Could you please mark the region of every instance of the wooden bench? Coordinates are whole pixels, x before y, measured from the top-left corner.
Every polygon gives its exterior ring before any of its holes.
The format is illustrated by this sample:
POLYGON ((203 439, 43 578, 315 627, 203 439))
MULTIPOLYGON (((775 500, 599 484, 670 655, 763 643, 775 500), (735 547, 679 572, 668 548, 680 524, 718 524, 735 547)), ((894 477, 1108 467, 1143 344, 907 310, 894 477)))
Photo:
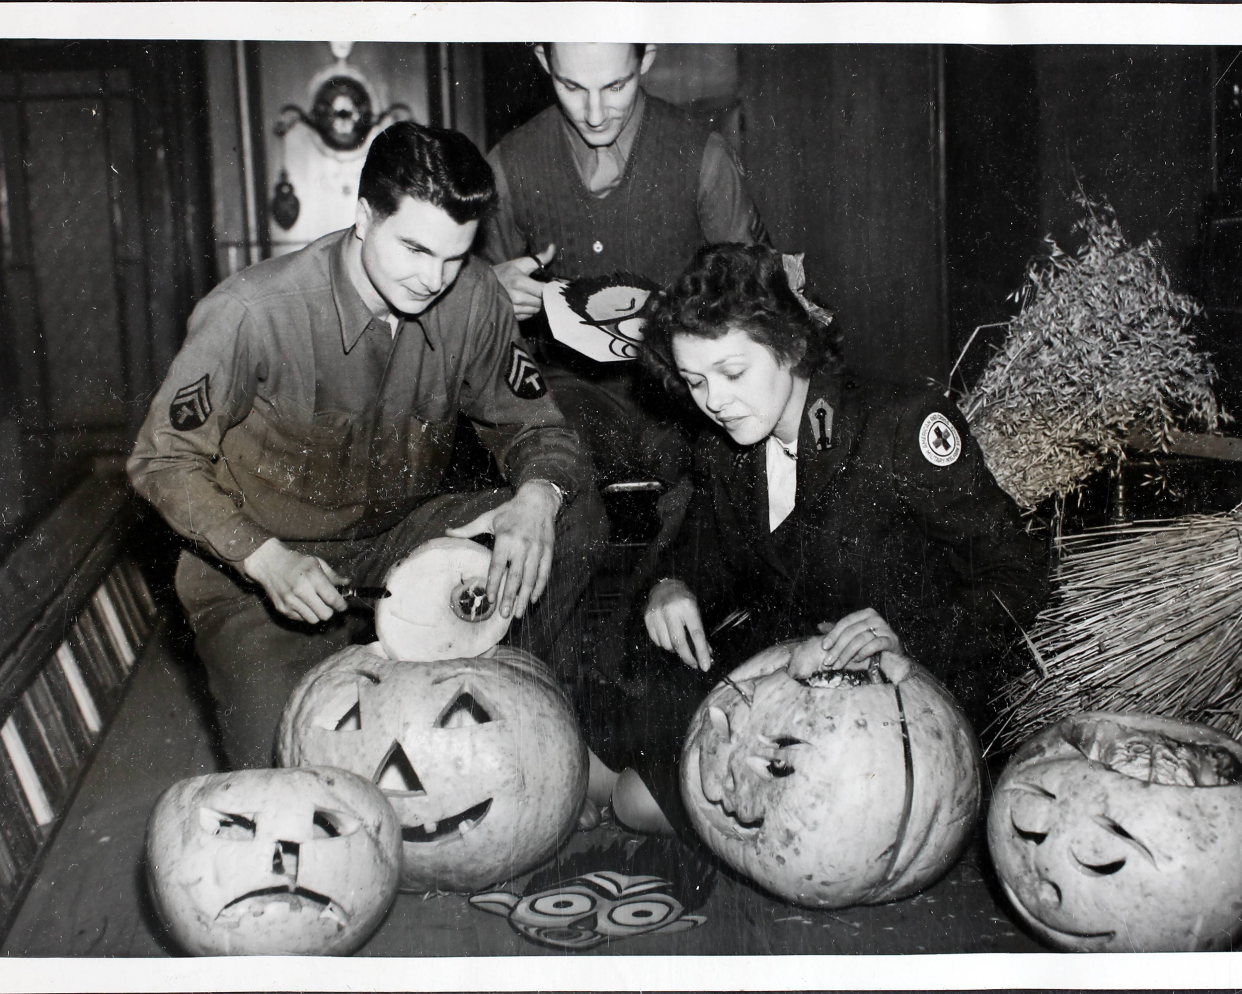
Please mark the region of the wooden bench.
POLYGON ((138 521, 136 506, 121 474, 101 472, 89 476, 0 563, 0 738, 0 939, 5 934, 124 694, 140 653, 160 621, 160 613, 145 577, 125 546, 138 521))

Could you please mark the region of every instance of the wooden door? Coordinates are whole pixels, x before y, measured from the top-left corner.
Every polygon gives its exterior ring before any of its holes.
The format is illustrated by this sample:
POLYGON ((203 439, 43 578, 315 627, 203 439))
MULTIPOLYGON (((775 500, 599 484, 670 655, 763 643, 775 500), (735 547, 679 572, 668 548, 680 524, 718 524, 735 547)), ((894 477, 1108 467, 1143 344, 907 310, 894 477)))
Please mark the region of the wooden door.
POLYGON ((129 449, 153 391, 179 345, 191 302, 206 289, 210 255, 204 249, 201 129, 201 105, 194 98, 202 76, 193 46, 119 43, 0 43, 0 323, 0 548, 102 456, 117 462, 129 449))

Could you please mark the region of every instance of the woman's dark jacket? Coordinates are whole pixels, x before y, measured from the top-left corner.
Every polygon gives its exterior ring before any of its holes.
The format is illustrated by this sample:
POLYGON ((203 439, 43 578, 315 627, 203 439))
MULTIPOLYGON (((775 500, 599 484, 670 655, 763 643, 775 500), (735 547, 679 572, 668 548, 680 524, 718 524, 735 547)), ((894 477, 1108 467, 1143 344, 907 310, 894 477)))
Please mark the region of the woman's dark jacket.
MULTIPOLYGON (((707 630, 737 607, 751 607, 749 647, 758 649, 790 637, 813 634, 817 624, 871 606, 891 624, 910 656, 943 677, 961 669, 975 670, 1003 652, 1016 632, 1014 622, 1028 626, 1046 598, 1048 544, 1025 530, 1015 503, 998 487, 956 406, 936 392, 879 382, 833 368, 813 375, 798 440, 796 507, 774 534, 769 531, 765 444, 739 448, 721 430, 705 430, 696 446, 696 490, 679 537, 655 575, 683 579, 696 594, 707 630), (937 412, 956 428, 956 442, 937 412)), ((731 667, 743 659, 719 659, 731 667)))
POLYGON ((683 736, 698 703, 725 672, 782 639, 815 634, 817 624, 872 606, 900 636, 906 653, 942 677, 976 724, 987 718, 987 702, 1000 680, 999 661, 1018 631, 1035 617, 1047 593, 1048 544, 1025 530, 1015 504, 996 484, 961 414, 938 393, 874 381, 831 368, 813 375, 799 434, 796 507, 774 533, 769 531, 765 443, 743 449, 716 428, 705 430, 696 445, 696 489, 677 541, 661 559, 654 577, 682 579, 694 591, 708 632, 737 608, 751 608, 750 620, 710 636, 715 664, 705 674, 652 645, 641 619, 642 602, 638 603, 627 643, 626 671, 632 684, 647 689, 618 695, 599 713, 612 715, 610 723, 588 722, 592 748, 612 768, 634 767, 676 827, 687 831, 678 791, 677 762, 683 736))

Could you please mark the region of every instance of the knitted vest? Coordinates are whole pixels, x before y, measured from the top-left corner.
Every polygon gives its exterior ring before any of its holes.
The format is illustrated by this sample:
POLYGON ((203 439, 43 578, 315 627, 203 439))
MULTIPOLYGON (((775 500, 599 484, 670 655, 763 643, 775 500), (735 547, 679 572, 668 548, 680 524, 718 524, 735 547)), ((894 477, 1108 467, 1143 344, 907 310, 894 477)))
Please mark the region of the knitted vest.
POLYGON ((628 271, 667 285, 680 274, 702 242, 697 211, 697 197, 702 158, 708 131, 675 107, 649 95, 621 182, 603 199, 590 196, 574 166, 559 107, 555 104, 504 138, 496 147, 510 188, 515 219, 531 247, 538 251, 551 242, 559 247, 551 269, 557 277, 572 279, 628 271))

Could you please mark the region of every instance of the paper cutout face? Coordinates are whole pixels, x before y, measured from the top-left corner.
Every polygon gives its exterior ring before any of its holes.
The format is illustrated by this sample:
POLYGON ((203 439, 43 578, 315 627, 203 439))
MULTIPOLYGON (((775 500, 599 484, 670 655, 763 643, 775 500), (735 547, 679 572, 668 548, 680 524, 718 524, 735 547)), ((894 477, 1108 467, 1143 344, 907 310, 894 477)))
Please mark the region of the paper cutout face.
POLYGON ((1079 715, 1055 724, 1027 741, 1013 756, 997 784, 988 817, 988 845, 1004 891, 1018 914, 1042 940, 1061 949, 1087 951, 1191 951, 1230 947, 1242 925, 1242 746, 1212 728, 1153 716, 1097 712, 1079 715))
POLYGON ((570 950, 583 950, 645 934, 678 932, 693 929, 707 920, 701 915, 688 913, 700 907, 709 895, 715 880, 715 869, 674 840, 647 838, 561 857, 557 867, 535 874, 526 886, 524 896, 501 890, 472 896, 471 905, 505 917, 516 932, 541 945, 570 950), (576 875, 575 870, 589 866, 593 868, 576 875))
POLYGON ((396 895, 400 854, 400 826, 381 792, 367 781, 338 769, 245 770, 190 778, 170 787, 157 801, 149 822, 146 845, 148 882, 157 913, 181 948, 195 955, 248 955, 339 954, 352 952, 374 932, 396 895))
MULTIPOLYGON (((916 893, 949 869, 968 840, 980 807, 979 753, 972 731, 951 697, 926 671, 917 667, 898 684, 844 681, 835 688, 808 687, 779 668, 758 680, 741 680, 753 704, 723 682, 711 691, 692 720, 681 763, 681 791, 691 823, 709 847, 734 868, 785 900, 808 907, 833 907, 886 902, 916 893)), ((789 655, 793 642, 766 651, 789 655)))
POLYGON ((515 930, 538 943, 558 948, 578 950, 592 948, 603 943, 649 933, 688 930, 704 922, 704 917, 684 914, 682 904, 668 893, 670 881, 650 876, 629 876, 608 870, 580 876, 560 887, 521 897, 504 891, 472 896, 471 904, 507 917, 515 930))
POLYGON ((528 871, 548 857, 573 830, 586 787, 588 755, 569 702, 544 665, 521 650, 498 646, 492 656, 413 663, 385 659, 354 645, 318 665, 296 688, 281 719, 277 751, 281 765, 337 766, 365 777, 381 787, 402 823, 402 890, 471 892, 528 871))
POLYGON ((636 358, 646 318, 654 302, 658 286, 646 278, 628 273, 616 273, 610 275, 549 284, 544 296, 550 328, 557 339, 598 361, 615 361, 636 358))

